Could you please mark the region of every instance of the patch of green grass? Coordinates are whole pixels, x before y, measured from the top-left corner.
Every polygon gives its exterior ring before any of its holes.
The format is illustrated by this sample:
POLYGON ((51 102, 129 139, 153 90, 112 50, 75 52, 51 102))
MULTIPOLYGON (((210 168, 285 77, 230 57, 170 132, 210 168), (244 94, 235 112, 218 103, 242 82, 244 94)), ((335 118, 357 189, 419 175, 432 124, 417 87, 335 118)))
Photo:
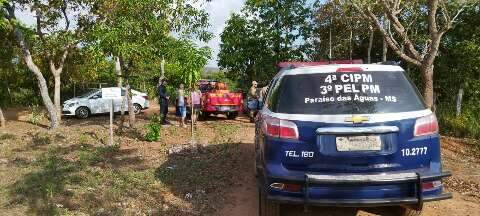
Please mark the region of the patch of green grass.
POLYGON ((103 146, 92 148, 86 148, 79 151, 78 155, 80 164, 84 166, 93 165, 97 164, 98 163, 106 161, 108 158, 110 156, 119 150, 119 146, 117 145, 113 145, 115 146, 103 146))
POLYGON ((38 132, 32 136, 31 145, 34 146, 41 146, 50 144, 52 140, 51 141, 51 137, 47 134, 45 134, 38 132))
POLYGON ((37 169, 27 174, 17 181, 11 186, 10 195, 14 200, 15 203, 25 203, 29 205, 29 212, 33 214, 42 215, 57 215, 60 213, 57 201, 65 199, 72 195, 66 189, 66 185, 75 181, 76 177, 72 174, 78 169, 75 164, 58 156, 56 151, 48 151, 37 163, 37 169))
POLYGON ((32 124, 37 125, 44 119, 44 114, 41 108, 37 105, 29 106, 30 112, 27 117, 26 121, 32 124))
POLYGON ((160 117, 157 115, 153 115, 151 118, 149 123, 145 125, 146 130, 147 128, 147 132, 145 135, 145 140, 151 142, 158 141, 160 138, 160 129, 161 131, 160 117))
POLYGON ((440 127, 440 132, 443 134, 463 138, 467 138, 480 139, 480 118, 479 109, 467 109, 468 107, 463 109, 459 116, 456 116, 454 108, 444 105, 438 107, 437 113, 437 117, 439 121, 440 127))
POLYGON ((232 136, 238 132, 240 128, 240 125, 234 124, 216 124, 215 126, 214 124, 215 136, 214 141, 218 143, 225 143, 225 142, 229 143, 233 141, 233 137, 232 136))
POLYGON ((80 135, 78 139, 78 142, 80 145, 84 145, 89 144, 90 139, 88 135, 84 133, 80 135))
POLYGON ((1 133, 0 136, 0 141, 7 140, 11 140, 16 138, 16 136, 12 134, 6 133, 1 133))
POLYGON ((182 192, 182 193, 194 190, 197 188, 201 188, 205 190, 219 189, 217 188, 229 183, 225 180, 232 176, 232 172, 236 172, 231 163, 235 163, 239 153, 238 144, 228 143, 229 144, 212 145, 200 150, 200 153, 196 154, 180 155, 174 155, 156 171, 156 176, 164 183, 182 192))

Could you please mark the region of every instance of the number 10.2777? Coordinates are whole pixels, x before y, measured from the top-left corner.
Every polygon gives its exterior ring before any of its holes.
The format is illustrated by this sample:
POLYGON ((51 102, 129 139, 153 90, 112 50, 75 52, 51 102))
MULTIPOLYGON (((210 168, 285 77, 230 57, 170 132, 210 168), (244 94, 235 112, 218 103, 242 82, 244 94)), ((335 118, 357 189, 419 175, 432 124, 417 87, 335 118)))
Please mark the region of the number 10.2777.
POLYGON ((421 147, 417 148, 411 148, 401 149, 402 156, 413 156, 426 155, 427 153, 428 147, 421 147))

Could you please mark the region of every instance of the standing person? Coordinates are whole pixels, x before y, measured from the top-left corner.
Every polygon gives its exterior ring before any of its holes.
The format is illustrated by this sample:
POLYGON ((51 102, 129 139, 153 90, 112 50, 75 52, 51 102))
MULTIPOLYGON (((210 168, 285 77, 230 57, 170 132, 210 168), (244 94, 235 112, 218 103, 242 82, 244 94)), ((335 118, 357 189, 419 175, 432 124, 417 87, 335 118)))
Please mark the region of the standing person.
POLYGON ((185 123, 186 113, 186 104, 185 95, 184 84, 180 84, 180 86, 177 93, 178 97, 177 102, 177 106, 179 110, 179 115, 180 119, 179 124, 180 122, 180 127, 186 127, 185 123))
POLYGON ((258 83, 256 81, 252 81, 252 85, 248 93, 248 104, 249 112, 250 122, 254 123, 254 118, 257 112, 255 109, 256 109, 258 102, 258 98, 257 87, 258 83))
POLYGON ((193 123, 196 123, 198 116, 198 114, 201 109, 201 92, 199 91, 197 86, 195 85, 194 89, 191 93, 191 99, 192 101, 191 106, 193 106, 192 119, 193 123))
POLYGON ((160 80, 160 84, 157 89, 158 99, 159 97, 160 112, 161 124, 164 125, 168 124, 170 123, 166 120, 168 112, 168 101, 170 97, 166 89, 167 81, 164 77, 164 79, 160 80))

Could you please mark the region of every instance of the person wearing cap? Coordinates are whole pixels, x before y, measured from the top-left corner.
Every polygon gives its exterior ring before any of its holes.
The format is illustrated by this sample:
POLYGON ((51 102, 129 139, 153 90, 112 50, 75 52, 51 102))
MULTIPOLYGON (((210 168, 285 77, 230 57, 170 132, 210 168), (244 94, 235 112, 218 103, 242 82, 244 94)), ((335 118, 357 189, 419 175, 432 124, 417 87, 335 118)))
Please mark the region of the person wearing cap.
POLYGON ((167 91, 166 85, 167 83, 167 79, 161 79, 160 82, 160 84, 157 89, 158 99, 159 97, 160 112, 161 124, 165 125, 170 123, 166 120, 166 119, 168 112, 168 101, 170 97, 167 91))

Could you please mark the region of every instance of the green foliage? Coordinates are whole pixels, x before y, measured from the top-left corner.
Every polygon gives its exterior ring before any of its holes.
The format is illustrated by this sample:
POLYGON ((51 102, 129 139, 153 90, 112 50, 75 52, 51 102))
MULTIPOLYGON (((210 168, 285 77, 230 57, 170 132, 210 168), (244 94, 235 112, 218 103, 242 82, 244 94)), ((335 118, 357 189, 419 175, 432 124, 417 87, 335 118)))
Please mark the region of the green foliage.
POLYGON ((238 90, 238 83, 234 80, 230 79, 225 72, 220 70, 220 71, 209 72, 202 76, 202 78, 211 80, 215 80, 217 81, 226 83, 229 89, 232 90, 238 90))
POLYGON ((205 47, 199 48, 190 40, 195 39, 206 41, 211 38, 211 34, 206 31, 208 25, 208 14, 203 10, 193 6, 188 0, 182 0, 173 2, 161 0, 150 1, 146 0, 139 1, 123 0, 116 1, 95 1, 90 12, 93 17, 84 21, 81 25, 86 29, 88 43, 91 48, 99 51, 108 56, 119 56, 123 75, 132 86, 142 86, 151 96, 155 95, 156 86, 159 78, 162 59, 166 61, 166 75, 174 86, 185 82, 189 87, 199 79, 201 70, 210 56, 210 49, 205 47), (171 36, 173 31, 179 38, 171 36))
POLYGON ((32 124, 37 125, 44 119, 44 113, 42 108, 37 105, 31 105, 33 106, 29 106, 29 113, 27 117, 26 121, 32 124))
POLYGON ((480 38, 480 27, 477 22, 480 18, 479 7, 466 8, 466 9, 459 17, 459 21, 453 30, 446 34, 445 41, 440 48, 440 53, 435 64, 436 75, 435 78, 435 91, 438 97, 437 99, 438 107, 437 115, 439 119, 440 127, 442 133, 454 136, 463 137, 480 138, 480 38), (461 87, 464 91, 462 105, 462 109, 460 115, 456 117, 456 109, 457 93, 461 87))
POLYGON ((455 116, 455 110, 444 107, 440 107, 437 114, 439 121, 441 133, 446 135, 458 137, 467 137, 471 138, 480 139, 480 116, 478 110, 474 111, 470 110, 471 109, 463 110, 459 116, 455 116))
POLYGON ((145 140, 150 142, 154 142, 159 140, 160 136, 160 132, 161 126, 160 118, 158 115, 154 115, 150 118, 150 122, 145 126, 147 130, 147 132, 145 136, 145 140))
MULTIPOLYGON (((3 10, 0 10, 0 30, 2 30, 6 28, 8 24, 8 21, 5 17, 6 14, 3 13, 7 13, 3 10)), ((4 4, 8 3, 7 2, 7 0, 0 0, 0 9, 2 9, 4 4)))
POLYGON ((221 41, 219 57, 219 66, 227 71, 228 77, 234 79, 240 84, 242 88, 246 89, 251 81, 255 80, 259 81, 261 85, 266 85, 276 72, 276 64, 281 61, 296 60, 303 60, 309 47, 306 41, 311 37, 311 16, 313 16, 306 1, 284 0, 286 1, 247 1, 245 6, 240 14, 232 14, 227 22, 226 26, 221 35, 221 41))

